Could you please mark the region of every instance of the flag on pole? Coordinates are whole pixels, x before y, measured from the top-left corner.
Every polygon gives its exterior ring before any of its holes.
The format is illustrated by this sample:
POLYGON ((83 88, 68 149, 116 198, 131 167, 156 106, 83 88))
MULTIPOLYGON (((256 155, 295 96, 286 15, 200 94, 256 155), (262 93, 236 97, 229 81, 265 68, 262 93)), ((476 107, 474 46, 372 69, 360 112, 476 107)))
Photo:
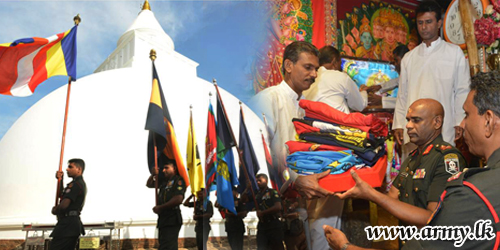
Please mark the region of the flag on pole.
POLYGON ((192 110, 190 116, 190 123, 188 132, 187 153, 187 167, 189 175, 191 186, 191 194, 195 194, 203 188, 204 188, 202 167, 199 155, 198 147, 195 134, 192 115, 192 110))
MULTIPOLYGON (((252 143, 246 126, 244 121, 244 117, 242 108, 240 105, 240 119, 239 142, 239 148, 242 153, 242 159, 239 159, 244 162, 249 179, 251 184, 252 190, 257 191, 258 189, 256 179, 256 175, 260 169, 258 161, 254 151, 252 143)), ((247 179, 245 175, 245 169, 240 163, 239 174, 240 172, 239 181, 238 192, 241 193, 247 188, 247 179)))
POLYGON ((236 144, 232 137, 229 126, 226 114, 225 114, 222 102, 217 93, 217 125, 216 123, 217 138, 217 200, 220 205, 235 214, 236 212, 232 190, 233 186, 238 185, 238 181, 237 174, 234 162, 234 158, 232 148, 236 144))
MULTIPOLYGON (((167 157, 176 161, 177 167, 179 174, 184 180, 186 184, 186 187, 189 186, 189 180, 187 174, 178 146, 172 122, 157 73, 155 66, 153 61, 153 79, 151 97, 147 117, 145 129, 149 130, 148 147, 148 160, 150 172, 155 165, 154 140, 156 140, 157 154, 159 160, 161 153, 165 154, 167 157)), ((162 168, 164 166, 158 166, 162 168)))
POLYGON ((277 169, 274 168, 272 158, 270 154, 263 134, 261 133, 262 140, 264 149, 267 167, 269 175, 271 182, 272 188, 278 191, 278 193, 282 184, 279 180, 279 173, 277 173, 277 169), (280 185, 277 184, 280 183, 280 185))
POLYGON ((32 95, 37 86, 52 76, 63 75, 71 77, 72 82, 76 80, 76 62, 77 52, 76 41, 77 25, 65 32, 46 38, 41 38, 37 37, 20 39, 10 43, 0 44, 0 94, 16 96, 27 96, 32 95))
POLYGON ((215 186, 212 186, 214 183, 216 175, 217 148, 216 123, 212 105, 213 104, 209 103, 208 117, 207 126, 206 140, 205 145, 205 154, 206 158, 205 165, 205 180, 207 196, 208 197, 209 192, 215 190, 215 186))

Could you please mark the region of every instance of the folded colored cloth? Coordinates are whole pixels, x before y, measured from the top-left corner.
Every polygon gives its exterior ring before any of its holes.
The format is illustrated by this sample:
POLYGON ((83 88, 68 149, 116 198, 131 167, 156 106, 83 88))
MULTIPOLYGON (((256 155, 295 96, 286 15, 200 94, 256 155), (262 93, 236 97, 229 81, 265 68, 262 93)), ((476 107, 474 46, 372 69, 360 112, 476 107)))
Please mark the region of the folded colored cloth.
POLYGON ((363 148, 354 146, 354 145, 335 140, 330 137, 322 135, 321 133, 307 133, 299 135, 299 138, 306 141, 315 143, 322 144, 339 147, 344 147, 353 150, 356 155, 360 157, 363 162, 368 165, 371 166, 376 163, 379 158, 385 154, 384 147, 380 146, 375 148, 363 148))
POLYGON ((299 134, 299 138, 308 141, 310 140, 303 138, 301 138, 305 135, 310 136, 314 136, 319 137, 332 141, 331 145, 339 146, 354 150, 358 148, 369 148, 371 145, 367 139, 366 138, 350 136, 343 135, 339 135, 332 133, 311 132, 313 133, 305 133, 299 134))
POLYGON ((298 151, 341 151, 350 150, 348 148, 323 144, 311 143, 303 141, 289 141, 285 143, 288 149, 288 154, 292 154, 298 151))
POLYGON ((325 135, 331 135, 347 143, 352 142, 359 142, 363 141, 363 144, 358 145, 354 143, 352 144, 359 147, 376 147, 384 145, 385 141, 384 137, 375 138, 374 136, 369 136, 369 134, 360 130, 356 128, 349 127, 330 124, 325 122, 314 121, 295 118, 292 120, 296 131, 299 135, 305 133, 320 133, 325 135), (324 128, 315 127, 314 125, 319 126, 324 128))
POLYGON ((291 121, 293 121, 296 131, 299 134, 307 132, 318 132, 333 133, 339 135, 345 135, 365 138, 369 139, 369 133, 365 132, 358 128, 341 125, 318 121, 308 120, 295 118, 291 121))
POLYGON ((365 115, 357 112, 348 114, 346 114, 338 110, 337 110, 326 104, 321 102, 316 102, 303 99, 299 101, 299 106, 304 109, 307 117, 313 118, 337 124, 359 128, 363 131, 371 133, 377 137, 381 136, 386 137, 388 133, 388 129, 386 124, 376 117, 371 114, 369 115, 365 115))
POLYGON ((287 157, 287 163, 288 167, 300 174, 309 174, 320 173, 329 170, 333 174, 338 174, 343 173, 352 167, 357 165, 361 165, 364 163, 359 159, 352 155, 352 151, 347 150, 345 151, 337 151, 339 152, 331 151, 297 152, 292 154, 287 157))

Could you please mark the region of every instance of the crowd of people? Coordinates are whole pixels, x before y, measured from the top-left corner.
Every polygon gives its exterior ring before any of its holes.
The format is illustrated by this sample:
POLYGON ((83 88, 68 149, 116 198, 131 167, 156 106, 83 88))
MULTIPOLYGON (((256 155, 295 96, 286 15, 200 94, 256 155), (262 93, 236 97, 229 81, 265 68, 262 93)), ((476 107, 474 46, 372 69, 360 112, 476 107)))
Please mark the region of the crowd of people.
MULTIPOLYGON (((400 77, 396 80, 381 86, 359 87, 340 69, 340 53, 333 47, 327 46, 319 50, 308 42, 299 41, 289 44, 284 50, 282 67, 284 79, 280 84, 267 88, 252 98, 250 105, 256 113, 264 114, 267 119, 268 135, 274 165, 286 170, 279 174, 286 181, 279 190, 269 188, 267 175, 263 174, 256 175, 259 190, 256 195, 255 211, 259 220, 257 228, 257 249, 286 249, 338 249, 342 250, 362 249, 349 242, 341 229, 341 218, 344 198, 356 198, 372 201, 400 220, 400 225, 421 228, 428 226, 461 226, 474 228, 476 221, 491 220, 491 228, 482 232, 492 237, 464 241, 460 249, 498 249, 500 241, 498 234, 500 197, 496 191, 500 186, 500 72, 480 73, 471 78, 467 61, 460 48, 441 39, 438 32, 442 26, 442 9, 434 1, 422 1, 416 9, 416 24, 422 43, 410 51, 404 47, 396 47, 394 54, 400 77), (305 111, 298 103, 303 99, 324 103, 344 113, 363 110, 368 104, 381 104, 381 98, 372 93, 389 89, 399 86, 395 105, 393 129, 396 140, 402 147, 403 165, 387 194, 376 190, 359 177, 355 170, 349 170, 356 185, 343 193, 335 193, 319 186, 319 180, 330 174, 332 170, 306 175, 300 175, 286 167, 288 154, 285 142, 296 140, 296 132, 292 119, 305 117, 305 111), (461 151, 454 147, 456 141, 463 137, 471 153, 486 161, 486 167, 469 169, 461 151)), ((206 249, 213 209, 212 203, 206 199, 204 190, 197 193, 197 202, 191 202, 192 196, 183 202, 186 185, 178 173, 176 163, 163 155, 160 159, 163 175, 152 174, 146 183, 149 188, 159 184, 159 204, 152 209, 158 216, 159 241, 160 249, 177 249, 178 236, 182 223, 180 204, 193 208, 198 249, 206 249)), ((52 209, 52 213, 58 215, 59 221, 53 233, 53 249, 70 249, 61 246, 74 244, 82 230, 79 216, 85 195, 85 183, 81 177, 84 169, 83 160, 70 160, 67 172, 74 179, 62 193, 61 203, 52 209)), ((231 249, 243 249, 244 220, 250 210, 246 204, 251 202, 244 194, 240 196, 235 187, 233 191, 236 214, 215 204, 225 216, 225 225, 231 249)), ((400 240, 400 247, 404 249, 453 249, 456 241, 440 237, 427 240, 400 240)), ((61 179, 62 171, 55 176, 61 179)))

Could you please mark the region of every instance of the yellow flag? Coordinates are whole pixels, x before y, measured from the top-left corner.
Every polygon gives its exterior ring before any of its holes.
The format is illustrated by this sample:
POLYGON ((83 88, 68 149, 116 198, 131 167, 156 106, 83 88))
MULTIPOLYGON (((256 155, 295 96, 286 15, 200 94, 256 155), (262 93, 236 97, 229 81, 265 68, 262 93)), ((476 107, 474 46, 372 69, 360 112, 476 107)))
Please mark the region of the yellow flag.
POLYGON ((190 181, 191 185, 191 193, 194 194, 202 188, 204 188, 203 175, 201 163, 199 156, 198 146, 197 145, 192 116, 192 112, 191 112, 189 129, 188 130, 187 154, 187 167, 190 181))

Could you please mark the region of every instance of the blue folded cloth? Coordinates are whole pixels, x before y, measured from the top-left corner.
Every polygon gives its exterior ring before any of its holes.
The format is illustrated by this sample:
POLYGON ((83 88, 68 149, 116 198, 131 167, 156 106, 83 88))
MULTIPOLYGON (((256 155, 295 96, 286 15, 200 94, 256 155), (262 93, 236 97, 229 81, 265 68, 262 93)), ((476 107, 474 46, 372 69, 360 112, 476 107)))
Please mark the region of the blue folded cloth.
POLYGON ((356 165, 364 165, 363 161, 355 156, 351 150, 347 150, 343 151, 300 151, 292 154, 287 157, 287 166, 299 174, 309 174, 320 173, 329 170, 333 174, 340 174, 345 172, 352 167, 356 165))

